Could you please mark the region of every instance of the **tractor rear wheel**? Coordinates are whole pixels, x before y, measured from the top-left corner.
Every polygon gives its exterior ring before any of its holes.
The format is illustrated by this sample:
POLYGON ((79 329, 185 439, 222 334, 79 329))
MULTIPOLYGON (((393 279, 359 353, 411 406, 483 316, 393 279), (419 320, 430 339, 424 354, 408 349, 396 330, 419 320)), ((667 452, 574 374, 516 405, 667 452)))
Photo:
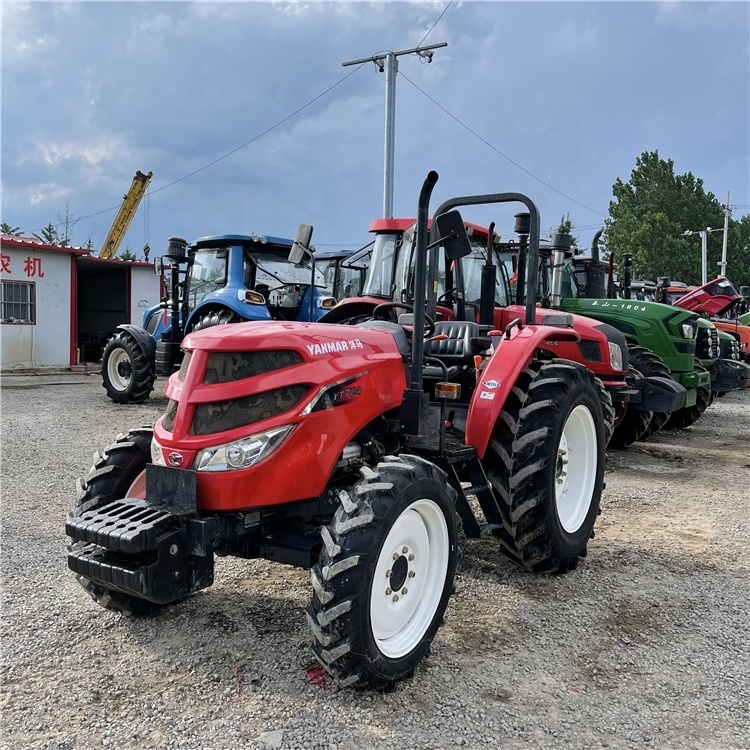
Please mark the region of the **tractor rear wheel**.
MULTIPOLYGON (((647 432, 652 416, 652 412, 635 409, 631 404, 625 403, 622 417, 615 425, 613 434, 609 444, 612 448, 623 449, 640 439, 647 432)), ((628 373, 627 380, 631 383, 643 377, 641 373, 631 366, 628 373)))
MULTIPOLYGON (((698 387, 696 394, 696 403, 691 406, 683 408, 673 413, 665 424, 664 429, 675 430, 680 430, 690 426, 700 419, 706 409, 712 402, 712 393, 709 384, 698 387)), ((697 370, 705 373, 706 369, 701 363, 696 360, 694 365, 697 370)))
POLYGON ((579 558, 585 556, 599 508, 604 472, 606 439, 610 435, 613 416, 610 396, 591 372, 578 363, 562 360, 534 363, 521 373, 501 412, 485 456, 485 466, 503 515, 503 528, 494 530, 504 551, 515 563, 533 572, 565 572, 576 567, 579 558))
MULTIPOLYGON (((145 470, 151 459, 150 449, 153 430, 149 427, 131 430, 126 434, 119 434, 113 443, 95 453, 93 465, 85 478, 78 479, 76 505, 69 515, 75 517, 124 497, 145 497, 145 470)), ((160 605, 109 589, 78 574, 77 580, 93 600, 106 609, 126 614, 143 615, 152 614, 160 609, 160 605)), ((81 547, 83 542, 76 542, 74 547, 81 547)))
MULTIPOLYGON (((646 377, 656 376, 672 378, 669 368, 659 355, 645 347, 634 345, 628 346, 630 365, 646 377)), ((639 439, 644 439, 654 434, 662 429, 670 417, 670 413, 653 412, 647 428, 639 439)))
POLYGON ((214 310, 200 318, 195 324, 191 330, 195 331, 215 326, 239 322, 242 320, 236 313, 231 310, 214 310))
POLYGON ((388 456, 374 470, 363 466, 360 480, 348 490, 339 492, 340 504, 330 525, 322 529, 323 547, 319 560, 310 572, 314 595, 306 613, 314 636, 313 651, 323 668, 342 686, 379 690, 389 689, 399 680, 410 675, 429 650, 451 595, 457 559, 458 518, 455 509, 455 491, 449 486, 445 474, 432 463, 410 455, 388 456))
POLYGON ((153 358, 146 353, 140 343, 126 331, 119 331, 108 341, 103 350, 101 370, 103 385, 110 399, 116 403, 130 404, 141 403, 148 399, 154 387, 155 375, 155 366, 153 358))

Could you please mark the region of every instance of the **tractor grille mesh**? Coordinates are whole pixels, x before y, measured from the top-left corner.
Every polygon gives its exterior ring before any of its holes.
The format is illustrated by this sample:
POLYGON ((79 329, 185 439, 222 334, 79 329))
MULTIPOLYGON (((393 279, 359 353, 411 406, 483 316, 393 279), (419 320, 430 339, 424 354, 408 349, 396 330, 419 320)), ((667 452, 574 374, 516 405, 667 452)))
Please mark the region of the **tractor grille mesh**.
POLYGON ((291 409, 306 395, 309 389, 306 385, 297 384, 231 400, 199 404, 196 407, 191 426, 191 435, 206 435, 230 430, 255 423, 275 416, 291 409))
POLYGON ((224 383, 243 379, 270 372, 301 363, 303 358, 296 352, 287 350, 275 351, 237 352, 215 352, 209 355, 204 381, 207 384, 224 383))

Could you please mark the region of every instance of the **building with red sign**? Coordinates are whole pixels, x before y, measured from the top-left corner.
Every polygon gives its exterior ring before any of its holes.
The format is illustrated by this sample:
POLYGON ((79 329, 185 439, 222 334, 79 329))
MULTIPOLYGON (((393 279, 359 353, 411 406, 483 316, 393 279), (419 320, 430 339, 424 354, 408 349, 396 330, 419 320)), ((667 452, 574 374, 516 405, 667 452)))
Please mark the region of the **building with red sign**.
POLYGON ((100 360, 103 345, 119 324, 131 322, 140 324, 144 309, 158 303, 162 294, 161 277, 155 274, 152 263, 99 258, 91 255, 89 249, 47 245, 37 239, 4 235, 0 239, 0 335, 1 353, 0 368, 5 371, 51 367, 65 367, 100 360))

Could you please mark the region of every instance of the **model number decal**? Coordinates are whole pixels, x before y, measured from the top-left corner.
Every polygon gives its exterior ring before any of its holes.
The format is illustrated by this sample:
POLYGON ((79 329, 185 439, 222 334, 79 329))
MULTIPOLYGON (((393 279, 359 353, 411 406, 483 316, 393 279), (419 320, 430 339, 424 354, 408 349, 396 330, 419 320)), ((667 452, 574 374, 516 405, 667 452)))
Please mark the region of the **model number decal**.
POLYGON ((344 388, 335 393, 334 398, 334 403, 337 403, 351 399, 361 395, 362 390, 361 386, 350 387, 344 388))
POLYGON ((312 344, 307 344, 308 353, 313 356, 326 354, 352 351, 365 348, 360 339, 349 339, 351 340, 336 341, 312 344))
POLYGON ((640 311, 646 312, 647 308, 645 305, 641 305, 630 302, 616 302, 607 300, 603 301, 595 300, 591 302, 591 306, 608 307, 618 309, 640 311))

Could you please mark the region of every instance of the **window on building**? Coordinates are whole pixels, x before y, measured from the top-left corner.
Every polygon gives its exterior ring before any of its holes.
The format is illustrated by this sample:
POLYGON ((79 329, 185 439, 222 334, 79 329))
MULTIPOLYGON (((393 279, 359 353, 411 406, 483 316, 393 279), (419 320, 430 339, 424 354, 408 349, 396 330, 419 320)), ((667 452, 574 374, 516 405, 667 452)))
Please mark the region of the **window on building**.
POLYGON ((35 324, 35 282, 2 281, 1 321, 3 324, 12 323, 35 324))

